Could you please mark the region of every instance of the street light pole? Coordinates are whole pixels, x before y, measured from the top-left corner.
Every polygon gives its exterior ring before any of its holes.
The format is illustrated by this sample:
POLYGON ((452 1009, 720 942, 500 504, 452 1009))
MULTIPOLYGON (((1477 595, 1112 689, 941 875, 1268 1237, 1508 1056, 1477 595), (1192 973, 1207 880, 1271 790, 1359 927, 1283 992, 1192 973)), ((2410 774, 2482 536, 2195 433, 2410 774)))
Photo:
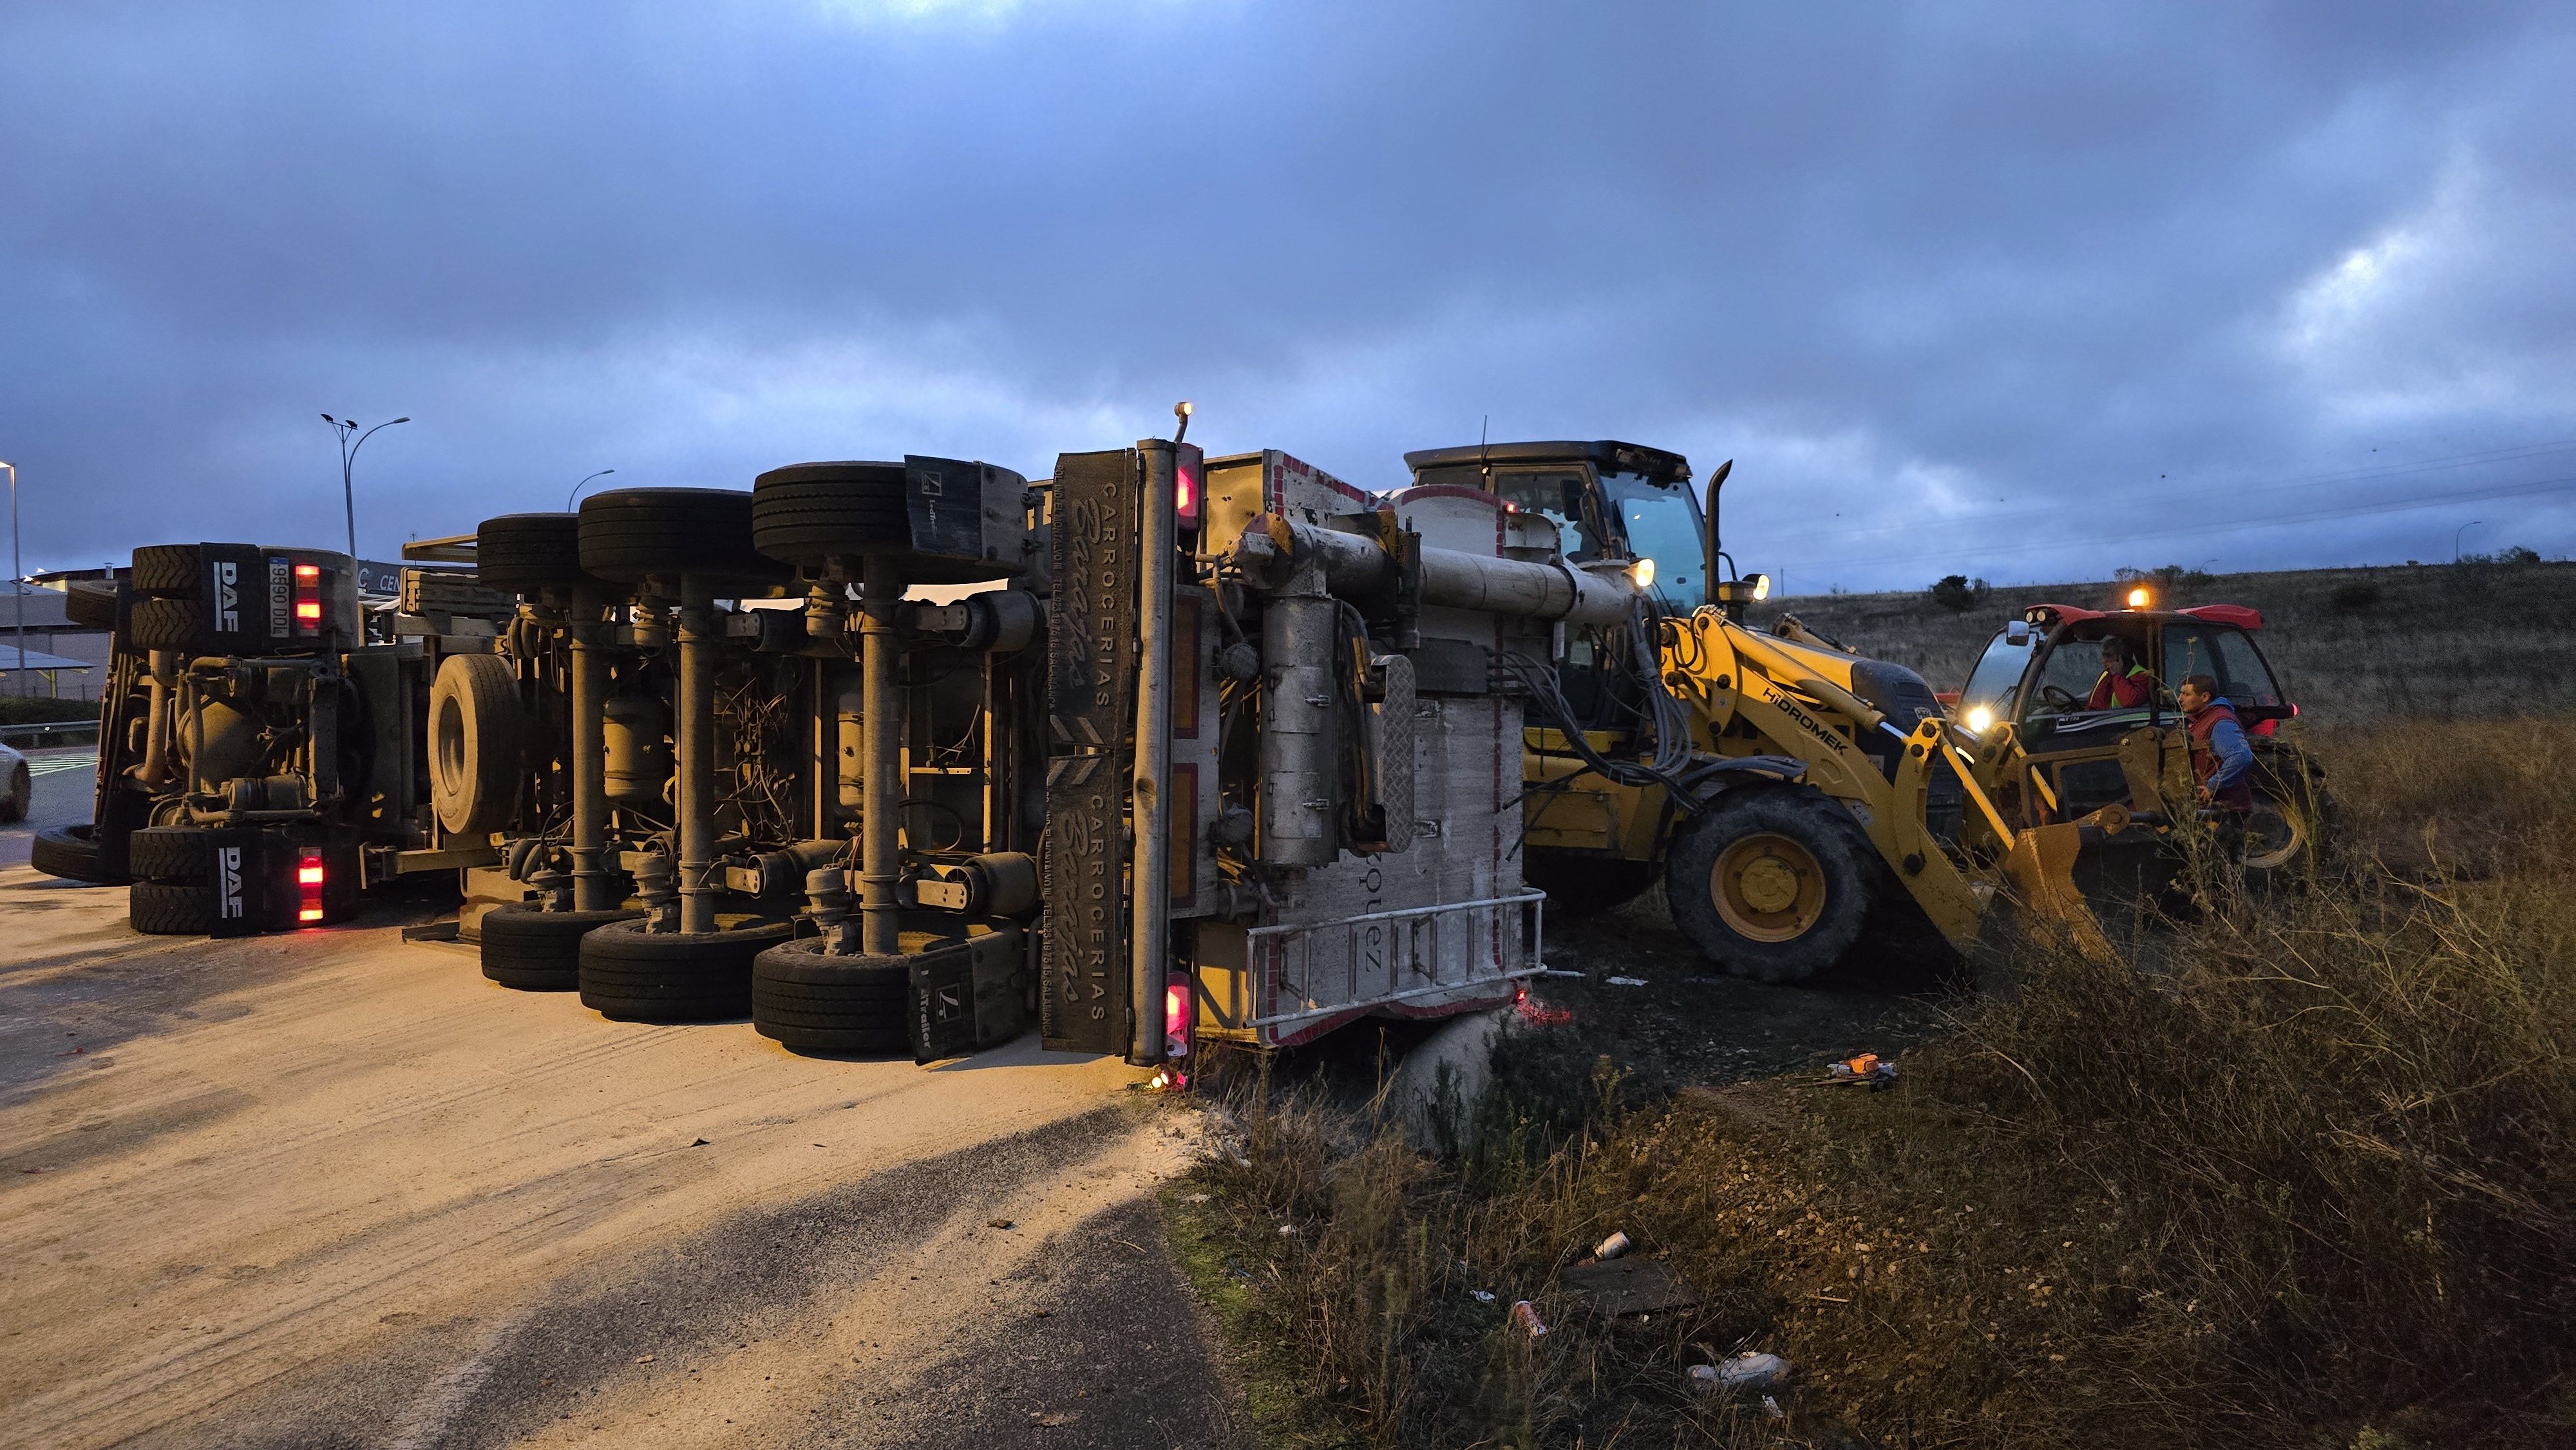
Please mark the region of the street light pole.
POLYGON ((25 591, 20 542, 17 471, 13 463, 0 460, 0 467, 8 470, 12 543, 12 579, 15 592, 17 662, 16 681, 21 698, 29 695, 26 644, 25 591))
POLYGON ((2454 560, 2455 566, 2461 562, 2461 540, 2466 528, 2478 526, 2483 522, 2473 520, 2459 527, 2455 532, 2455 541, 2454 560))
POLYGON ((578 483, 568 496, 566 508, 568 512, 574 510, 574 503, 582 489, 597 478, 614 474, 616 470, 612 468, 597 471, 587 476, 578 483))
POLYGON ((357 432, 360 424, 325 413, 322 418, 337 431, 341 447, 344 481, 344 509, 346 517, 349 554, 354 564, 358 556, 354 528, 353 464, 358 450, 372 433, 386 427, 411 421, 409 417, 400 417, 368 428, 362 433, 357 432), (354 432, 356 436, 355 442, 350 441, 354 432))

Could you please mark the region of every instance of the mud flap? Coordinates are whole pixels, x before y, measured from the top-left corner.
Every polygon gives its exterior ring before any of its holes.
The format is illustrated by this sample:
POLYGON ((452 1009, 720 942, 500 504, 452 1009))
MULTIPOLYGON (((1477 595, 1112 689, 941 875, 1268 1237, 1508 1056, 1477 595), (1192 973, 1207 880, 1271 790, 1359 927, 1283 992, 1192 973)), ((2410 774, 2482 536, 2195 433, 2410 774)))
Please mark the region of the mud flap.
POLYGON ((2019 905, 2045 933, 2056 933, 2086 956, 2105 961, 2115 955, 2073 877, 2073 868, 2085 845, 2085 826, 2073 822, 2033 827, 2019 832, 2001 867, 2019 905))
POLYGON ((1021 927, 1006 924, 910 955, 909 972, 911 991, 911 1033, 916 1065, 961 1056, 1011 1040, 1025 1028, 1024 983, 1025 940, 1021 927))
POLYGON ((214 893, 214 913, 208 935, 218 938, 247 936, 329 924, 344 919, 354 908, 358 885, 359 858, 354 842, 335 834, 325 837, 279 828, 226 828, 206 831, 210 883, 214 893))

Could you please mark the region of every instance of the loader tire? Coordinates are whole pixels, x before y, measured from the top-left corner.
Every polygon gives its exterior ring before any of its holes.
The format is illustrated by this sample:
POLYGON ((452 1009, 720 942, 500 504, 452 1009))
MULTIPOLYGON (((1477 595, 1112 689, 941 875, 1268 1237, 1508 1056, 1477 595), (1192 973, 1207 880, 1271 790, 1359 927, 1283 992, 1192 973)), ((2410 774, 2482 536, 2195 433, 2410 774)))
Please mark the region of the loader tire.
POLYGON ((49 828, 38 832, 31 843, 30 864, 38 871, 62 879, 102 884, 122 884, 127 881, 123 850, 104 848, 92 825, 80 824, 49 828))
POLYGON ((569 588, 598 581, 582 571, 579 543, 579 514, 570 512, 504 515, 483 521, 477 528, 475 571, 479 584, 503 593, 534 594, 547 587, 569 588))
POLYGON ((821 937, 785 942, 761 952, 753 964, 752 1020, 757 1032, 799 1052, 870 1054, 910 1053, 911 977, 905 960, 826 955, 821 937))
POLYGON ((128 583, 136 594, 151 597, 195 600, 202 591, 201 568, 203 561, 199 545, 142 546, 133 551, 128 583))
POLYGON ((1866 834, 1846 809, 1813 788, 1763 788, 1732 791, 1678 832, 1667 862, 1666 891, 1676 925, 1706 956, 1732 974, 1772 983, 1800 982, 1841 962, 1860 939, 1876 903, 1884 873, 1866 834))
POLYGON ((112 581, 76 580, 67 583, 64 604, 65 615, 70 622, 97 628, 113 628, 116 621, 118 589, 112 581))
POLYGON ((494 908, 480 919, 480 958, 482 975, 505 988, 528 991, 575 991, 580 988, 581 941, 589 931, 613 922, 635 919, 642 914, 637 910, 543 911, 531 904, 511 903, 494 908))
POLYGON ((769 587, 792 576, 789 567, 758 552, 753 545, 753 494, 740 490, 652 488, 619 490, 595 495, 582 502, 578 517, 579 557, 583 571, 606 580, 632 584, 653 576, 673 580, 688 574, 720 587, 769 587))
POLYGON ((751 1011, 753 959, 764 949, 789 938, 790 925, 749 920, 709 933, 652 932, 640 918, 599 926, 581 937, 579 949, 579 988, 582 1004, 613 1020, 668 1023, 738 1020, 751 1011))
POLYGON ((432 801, 442 827, 458 835, 484 836, 506 824, 516 804, 526 749, 527 722, 519 701, 515 668, 500 655, 453 655, 441 663, 431 693, 428 724, 429 770, 432 801))
POLYGON ((128 838, 128 874, 137 880, 176 884, 204 883, 208 878, 207 833, 195 829, 166 827, 135 830, 128 838))
POLYGON ((129 618, 129 631, 132 646, 137 650, 170 649, 191 650, 201 638, 201 605, 194 599, 163 597, 147 597, 135 600, 129 618))
POLYGON ((130 923, 136 931, 155 935, 195 935, 207 933, 213 924, 215 907, 213 887, 200 883, 177 883, 137 880, 129 886, 130 923))
POLYGON ((792 564, 817 567, 831 558, 887 550, 909 550, 911 542, 905 466, 899 462, 827 462, 790 465, 758 475, 753 490, 753 542, 764 555, 792 564))

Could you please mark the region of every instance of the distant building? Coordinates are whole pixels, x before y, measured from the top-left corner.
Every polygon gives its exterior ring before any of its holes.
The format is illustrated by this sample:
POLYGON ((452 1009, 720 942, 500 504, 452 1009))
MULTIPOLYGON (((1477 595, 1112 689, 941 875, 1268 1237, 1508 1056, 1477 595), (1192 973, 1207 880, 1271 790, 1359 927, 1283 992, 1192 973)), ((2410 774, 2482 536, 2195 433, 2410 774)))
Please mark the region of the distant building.
POLYGON ((102 579, 110 576, 105 568, 39 574, 14 590, 0 587, 0 695, 25 695, 92 701, 98 699, 109 672, 111 631, 105 627, 74 623, 67 619, 65 585, 72 579, 102 579), (26 659, 21 669, 17 655, 20 600, 24 605, 26 659))

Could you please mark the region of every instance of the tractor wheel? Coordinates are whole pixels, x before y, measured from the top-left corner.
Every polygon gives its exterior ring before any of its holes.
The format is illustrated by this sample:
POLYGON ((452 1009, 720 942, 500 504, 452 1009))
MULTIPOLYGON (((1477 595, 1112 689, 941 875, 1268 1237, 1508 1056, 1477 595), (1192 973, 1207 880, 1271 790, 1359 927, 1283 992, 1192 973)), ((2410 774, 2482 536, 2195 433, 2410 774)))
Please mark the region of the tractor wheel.
POLYGON ((528 726, 518 698, 516 672, 501 655, 453 655, 441 663, 431 693, 428 727, 430 794, 442 827, 458 835, 485 836, 505 824, 517 802, 528 726))
POLYGON ((116 838, 114 851, 103 845, 92 825, 82 824, 49 828, 38 832, 31 844, 30 864, 38 871, 62 879, 102 884, 123 884, 127 879, 122 848, 125 838, 116 838))
POLYGON ((761 952, 754 962, 752 1018, 756 1031, 795 1051, 829 1053, 908 1053, 910 1049, 910 970, 903 960, 825 954, 821 937, 789 941, 761 952))
POLYGON ((211 931, 215 912, 214 889, 208 884, 136 881, 129 887, 130 921, 135 931, 159 935, 197 935, 211 931))
POLYGON ((1672 914, 1682 933, 1707 956, 1733 974, 1773 983, 1802 981, 1841 961, 1861 935, 1876 902, 1882 872, 1866 834, 1843 806, 1809 788, 1747 788, 1730 793, 1679 832, 1667 861, 1666 890, 1672 914))
POLYGON ((2245 820, 2238 858, 2248 886, 2260 891, 2291 888, 2315 878, 2328 863, 2336 824, 2336 804, 2317 779, 2302 775, 2286 781, 2266 776, 2257 787, 2254 809, 2245 820))
POLYGON ((641 918, 599 926, 582 937, 579 949, 579 987, 582 1004, 614 1020, 673 1023, 733 1020, 747 1016, 752 1005, 752 959, 765 949, 789 938, 790 925, 747 919, 710 933, 653 932, 641 918))
POLYGON ((117 609, 117 586, 112 581, 94 580, 77 580, 67 583, 64 604, 65 615, 70 622, 100 628, 114 628, 117 609))
POLYGON ((193 598, 147 597, 135 600, 129 618, 131 645, 138 650, 171 649, 194 649, 201 636, 201 605, 193 598))
POLYGON ((128 838, 128 874, 139 880, 177 884, 197 884, 208 880, 207 834, 199 830, 164 827, 135 830, 128 838))
POLYGON ((754 481, 753 542, 764 555, 792 564, 817 567, 833 556, 852 556, 875 550, 909 550, 911 542, 905 466, 898 462, 836 462, 792 465, 763 473, 754 481))
POLYGON ((579 541, 579 515, 571 512, 506 515, 482 521, 477 531, 475 575, 481 585, 504 593, 533 594, 546 587, 573 587, 593 580, 582 571, 579 541))
POLYGON ((128 583, 138 595, 163 598, 192 599, 199 597, 202 587, 200 572, 203 560, 199 545, 141 546, 133 551, 128 583))
POLYGON ((617 490, 583 500, 577 519, 581 569, 600 578, 624 583, 692 575, 721 587, 765 589, 790 577, 792 570, 753 547, 753 494, 738 490, 657 488, 617 490))
POLYGON ((1553 914, 1574 917, 1597 915, 1629 903, 1654 885, 1653 869, 1645 863, 1565 855, 1552 851, 1532 850, 1523 870, 1524 883, 1547 892, 1547 910, 1553 914))
POLYGON ((529 904, 512 903, 497 907, 483 915, 480 925, 480 955, 482 975, 501 986, 525 991, 575 991, 580 987, 581 939, 592 930, 613 922, 635 919, 641 913, 625 909, 593 911, 546 911, 529 904))

